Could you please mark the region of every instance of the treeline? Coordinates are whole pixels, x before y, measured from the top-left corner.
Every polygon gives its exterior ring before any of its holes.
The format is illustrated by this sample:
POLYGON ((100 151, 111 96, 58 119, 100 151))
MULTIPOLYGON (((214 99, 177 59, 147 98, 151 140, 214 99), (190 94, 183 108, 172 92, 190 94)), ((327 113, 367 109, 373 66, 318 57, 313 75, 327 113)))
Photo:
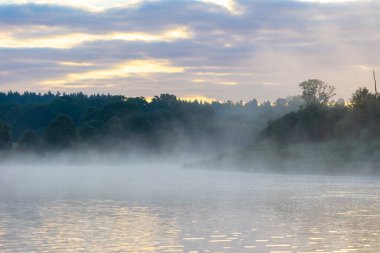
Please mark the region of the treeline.
POLYGON ((240 146, 247 145, 265 125, 268 120, 274 119, 291 111, 297 110, 303 103, 301 96, 279 99, 273 104, 268 101, 260 104, 254 99, 247 103, 226 101, 207 103, 199 101, 184 101, 173 95, 167 94, 156 96, 150 101, 142 97, 131 97, 108 95, 87 95, 82 93, 68 94, 53 93, 49 92, 45 94, 26 92, 22 94, 16 92, 0 93, 0 149, 5 150, 31 151, 58 150, 79 147, 104 148, 145 148, 158 150, 164 147, 174 149, 178 148, 179 144, 188 145, 192 147, 205 146, 221 149, 231 146, 240 146))
POLYGON ((360 88, 353 93, 352 97, 347 105, 343 104, 310 103, 296 111, 287 114, 275 120, 269 121, 267 126, 260 132, 259 140, 270 140, 282 145, 294 143, 323 142, 332 140, 349 141, 359 141, 380 140, 380 97, 371 92, 366 88, 360 88))
POLYGON ((334 87, 328 87, 322 82, 316 84, 314 80, 309 80, 306 86, 301 86, 306 104, 297 111, 291 112, 277 119, 269 121, 267 125, 259 134, 251 149, 255 155, 256 159, 267 162, 271 161, 272 165, 283 168, 288 161, 289 167, 296 168, 295 161, 304 165, 304 168, 309 166, 316 170, 324 167, 331 171, 353 170, 360 171, 364 169, 379 172, 378 165, 380 161, 380 97, 366 88, 360 88, 355 91, 347 104, 341 103, 331 103, 330 99, 334 94, 334 87), (325 94, 319 94, 324 89, 325 94))

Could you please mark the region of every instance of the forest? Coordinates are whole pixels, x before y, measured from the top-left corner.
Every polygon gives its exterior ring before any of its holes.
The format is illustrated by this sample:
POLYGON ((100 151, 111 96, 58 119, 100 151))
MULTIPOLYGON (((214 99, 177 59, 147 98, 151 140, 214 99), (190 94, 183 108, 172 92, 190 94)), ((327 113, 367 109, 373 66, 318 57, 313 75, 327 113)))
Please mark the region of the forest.
POLYGON ((334 94, 335 88, 319 80, 309 80, 300 84, 302 91, 302 97, 305 103, 299 110, 291 112, 269 122, 258 135, 254 143, 244 155, 245 159, 249 161, 262 162, 275 169, 281 167, 283 171, 290 170, 302 170, 318 172, 346 172, 350 174, 357 172, 380 173, 378 166, 380 159, 380 99, 376 91, 372 93, 366 88, 358 88, 347 103, 331 101, 334 94), (247 157, 251 157, 254 153, 254 159, 246 159, 247 157))
POLYGON ((317 79, 310 79, 299 84, 302 93, 298 96, 277 99, 273 104, 269 101, 260 104, 255 98, 248 102, 207 102, 182 100, 171 94, 162 94, 149 100, 142 97, 128 97, 120 95, 87 95, 82 93, 64 94, 49 92, 45 94, 26 92, 21 94, 17 92, 0 93, 0 145, 1 153, 44 153, 83 149, 107 152, 120 151, 124 152, 161 153, 187 152, 214 155, 213 162, 219 166, 233 163, 245 167, 280 168, 285 171, 300 168, 311 170, 319 169, 337 171, 337 167, 344 166, 347 171, 352 167, 364 167, 369 170, 378 170, 376 165, 380 160, 380 99, 376 92, 372 93, 366 88, 358 88, 352 95, 349 101, 340 100, 334 101, 335 87, 317 79))
POLYGON ((68 94, 53 93, 49 92, 45 94, 26 92, 22 94, 16 92, 0 93, 0 147, 3 152, 47 152, 81 148, 106 150, 132 150, 141 149, 154 152, 166 152, 183 150, 212 150, 219 152, 239 146, 247 145, 259 132, 265 125, 268 120, 274 119, 291 111, 297 110, 303 102, 300 96, 279 99, 273 104, 268 101, 260 104, 254 98, 247 103, 230 101, 206 103, 201 101, 184 101, 171 94, 163 94, 154 97, 149 101, 142 97, 130 97, 110 95, 87 95, 82 93, 68 94))

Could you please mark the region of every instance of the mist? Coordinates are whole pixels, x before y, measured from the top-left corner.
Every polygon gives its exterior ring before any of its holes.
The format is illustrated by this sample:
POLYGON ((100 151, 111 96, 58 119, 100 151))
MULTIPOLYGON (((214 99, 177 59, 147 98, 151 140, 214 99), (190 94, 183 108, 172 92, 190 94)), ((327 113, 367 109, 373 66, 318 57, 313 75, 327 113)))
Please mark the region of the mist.
MULTIPOLYGON (((321 122, 340 109, 343 115, 334 124, 347 121, 357 110, 333 104, 320 104, 316 110, 321 110, 321 117, 308 113, 314 105, 290 107, 266 104, 252 108, 249 104, 233 103, 200 104, 175 100, 165 104, 165 120, 152 120, 163 113, 162 109, 139 111, 119 111, 127 102, 118 103, 108 120, 93 122, 100 117, 109 105, 105 104, 98 111, 92 110, 90 120, 80 116, 78 123, 71 119, 71 114, 61 115, 62 108, 50 116, 51 121, 42 132, 17 138, 13 135, 2 145, 0 168, 0 252, 46 251, 107 252, 259 252, 343 252, 356 251, 377 252, 380 248, 378 237, 380 226, 378 219, 380 183, 374 163, 376 155, 365 152, 373 144, 364 138, 359 143, 346 138, 346 145, 336 139, 328 126, 318 133, 308 129, 319 128, 321 122), (151 131, 145 132, 144 123, 133 129, 129 123, 144 116, 154 126, 151 131), (196 119, 188 107, 197 106, 199 112, 206 108, 212 111, 196 119), (89 121, 94 126, 91 139, 81 130, 89 121), (313 124, 305 124, 305 118, 313 119, 313 124), (182 116, 173 118, 178 113, 182 116)), ((3 123, 3 133, 12 128, 3 123)), ((28 114, 20 113, 20 120, 28 114)), ((50 109, 54 103, 45 105, 50 109)), ((357 128, 351 128, 354 134, 357 128)))
POLYGON ((200 166, 182 166, 187 162, 199 159, 199 157, 151 157, 92 154, 62 153, 48 158, 32 157, 1 162, 0 183, 0 248, 3 252, 26 251, 98 251, 179 252, 196 251, 249 252, 253 250, 264 252, 301 250, 312 251, 323 249, 328 251, 357 250, 365 249, 369 252, 376 252, 379 248, 377 233, 380 229, 377 214, 379 210, 379 179, 364 177, 282 175, 245 172, 234 169, 226 170, 206 170, 200 166))
POLYGON ((379 48, 380 1, 370 0, 129 0, 94 1, 0 0, 0 177, 0 252, 96 252, 164 253, 175 252, 198 253, 317 253, 380 252, 380 99, 376 74, 380 65, 379 48))

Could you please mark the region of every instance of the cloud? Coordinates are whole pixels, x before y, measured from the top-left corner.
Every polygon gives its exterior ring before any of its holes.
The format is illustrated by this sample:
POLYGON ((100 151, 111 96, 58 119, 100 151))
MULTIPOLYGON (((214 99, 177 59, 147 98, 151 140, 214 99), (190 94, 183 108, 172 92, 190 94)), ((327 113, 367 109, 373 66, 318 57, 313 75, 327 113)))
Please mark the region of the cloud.
POLYGON ((170 42, 180 39, 188 39, 191 37, 190 33, 186 27, 178 27, 173 29, 165 31, 160 34, 152 34, 140 32, 113 32, 105 34, 68 33, 64 34, 39 36, 38 34, 33 34, 33 37, 26 37, 18 38, 18 33, 22 33, 22 31, 17 33, 7 32, 0 32, 0 48, 49 48, 66 49, 75 47, 85 43, 96 41, 110 41, 114 40, 123 41, 134 41, 153 42, 157 41, 170 42))
POLYGON ((224 8, 233 14, 238 15, 242 14, 243 12, 243 7, 238 4, 235 0, 199 0, 202 1, 202 2, 214 4, 223 8, 224 8))
POLYGON ((67 62, 61 61, 63 62, 58 62, 59 64, 67 66, 92 66, 95 64, 84 62, 67 62))
POLYGON ((184 71, 184 68, 180 67, 171 66, 169 62, 164 60, 153 60, 151 59, 147 60, 134 60, 119 64, 108 69, 99 69, 86 72, 75 73, 71 73, 60 79, 43 81, 39 84, 49 87, 54 87, 81 88, 94 87, 87 84, 73 84, 78 83, 94 80, 98 81, 103 79, 107 80, 111 80, 115 78, 126 78, 132 75, 138 75, 147 76, 153 73, 179 73, 184 71))
POLYGON ((47 88, 65 90, 80 89, 86 92, 106 92, 127 94, 133 96, 152 96, 162 92, 176 93, 179 97, 191 94, 219 99, 248 100, 254 97, 262 100, 299 94, 298 83, 309 78, 319 78, 337 86, 338 96, 349 97, 356 87, 372 83, 371 68, 380 69, 380 35, 377 30, 380 25, 379 1, 328 2, 329 4, 313 1, 279 0, 247 0, 231 1, 171 0, 130 2, 112 1, 70 1, 57 5, 52 1, 29 1, 15 5, 0 5, 0 85, 1 89, 36 90, 47 88), (162 68, 166 67, 175 71, 148 71, 153 66, 162 68), (138 66, 146 64, 146 69, 137 72, 138 66), (124 71, 123 67, 128 66, 137 71, 124 71))
POLYGON ((303 2, 320 3, 346 3, 351 2, 364 1, 362 0, 299 0, 297 1, 303 2))
MULTIPOLYGON (((105 1, 101 0, 80 0, 82 1, 74 0, 60 0, 59 3, 61 5, 73 7, 80 8, 93 12, 101 12, 111 8, 128 8, 135 7, 148 0, 109 0, 105 1)), ((0 4, 14 4, 23 5, 31 3, 35 4, 44 5, 56 5, 58 1, 54 0, 10 0, 12 1, 6 0, 0 0, 0 4)))
POLYGON ((220 81, 222 82, 218 82, 218 84, 229 86, 234 86, 238 85, 238 83, 233 81, 220 81))
MULTIPOLYGON (((12 4, 23 5, 27 4, 50 5, 59 5, 72 7, 76 8, 80 8, 92 12, 103 12, 109 9, 118 8, 136 8, 142 5, 147 2, 157 2, 160 0, 106 0, 108 1, 100 0, 84 0, 80 1, 74 0, 60 0, 57 4, 57 0, 0 0, 0 4, 12 4)), ((237 15, 242 13, 243 8, 237 1, 233 0, 194 0, 212 4, 225 9, 231 13, 237 15)))
POLYGON ((192 82, 197 83, 203 83, 207 81, 203 79, 202 79, 193 79, 192 82))

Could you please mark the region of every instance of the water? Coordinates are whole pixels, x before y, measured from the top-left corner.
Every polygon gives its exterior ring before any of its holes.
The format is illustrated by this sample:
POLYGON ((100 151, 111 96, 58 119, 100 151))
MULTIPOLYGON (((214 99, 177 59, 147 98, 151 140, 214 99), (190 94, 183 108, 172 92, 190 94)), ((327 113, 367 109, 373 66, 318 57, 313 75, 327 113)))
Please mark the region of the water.
POLYGON ((45 165, 34 168, 30 166, 16 166, 4 168, 0 180, 0 252, 258 252, 262 253, 319 252, 380 252, 380 181, 375 178, 364 178, 256 175, 258 174, 179 169, 171 166, 140 166, 136 165, 108 167, 104 166, 70 167, 45 165))

